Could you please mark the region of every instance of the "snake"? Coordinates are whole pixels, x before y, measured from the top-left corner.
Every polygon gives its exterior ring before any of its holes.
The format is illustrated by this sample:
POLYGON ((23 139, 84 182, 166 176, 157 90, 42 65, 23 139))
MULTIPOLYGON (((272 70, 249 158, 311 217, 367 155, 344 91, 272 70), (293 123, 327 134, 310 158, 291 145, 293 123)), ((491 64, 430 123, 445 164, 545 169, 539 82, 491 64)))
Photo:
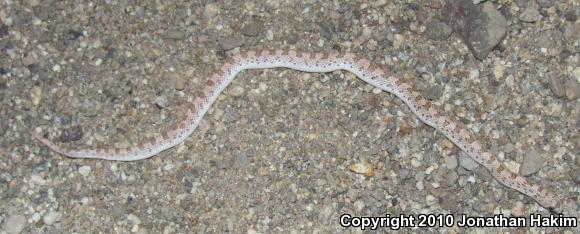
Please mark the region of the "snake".
POLYGON ((357 54, 348 52, 310 52, 288 49, 254 49, 235 52, 231 54, 210 78, 206 80, 203 88, 187 103, 188 107, 187 117, 174 128, 163 132, 150 139, 127 148, 71 149, 49 140, 47 136, 43 136, 37 128, 32 128, 31 133, 33 137, 53 151, 72 158, 87 158, 123 161, 131 161, 149 158, 182 142, 195 130, 208 110, 222 92, 236 76, 239 72, 250 69, 261 69, 284 68, 313 73, 325 73, 340 70, 351 72, 365 82, 381 90, 388 92, 401 99, 418 119, 437 130, 475 161, 486 168, 495 179, 502 184, 519 192, 533 199, 541 206, 553 213, 561 213, 561 206, 555 196, 546 185, 541 186, 518 174, 513 172, 488 150, 484 146, 465 125, 446 116, 438 107, 422 96, 413 84, 392 76, 388 70, 372 63, 367 59, 357 54))

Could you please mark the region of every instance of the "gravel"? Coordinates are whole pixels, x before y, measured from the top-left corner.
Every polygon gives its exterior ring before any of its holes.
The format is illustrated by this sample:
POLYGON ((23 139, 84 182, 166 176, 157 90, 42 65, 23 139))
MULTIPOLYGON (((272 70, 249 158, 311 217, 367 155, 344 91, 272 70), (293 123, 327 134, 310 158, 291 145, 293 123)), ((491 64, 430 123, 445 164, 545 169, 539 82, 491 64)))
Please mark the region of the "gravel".
MULTIPOLYGON (((344 71, 313 75, 284 69, 242 71, 211 108, 197 130, 185 142, 150 159, 134 162, 70 159, 53 152, 30 137, 30 129, 36 127, 49 138, 75 149, 131 146, 171 128, 187 116, 187 103, 232 51, 255 48, 297 48, 309 51, 352 51, 389 70, 391 75, 411 81, 450 117, 467 125, 486 147, 514 171, 523 170, 539 185, 543 180, 564 201, 578 201, 578 122, 580 109, 579 24, 572 0, 556 4, 520 5, 527 1, 511 1, 505 5, 496 5, 505 1, 486 1, 474 6, 488 15, 501 15, 506 24, 480 25, 464 28, 449 24, 442 16, 452 10, 440 2, 404 3, 400 1, 225 1, 213 3, 164 1, 131 3, 112 1, 107 3, 62 1, 1 1, 0 6, 0 151, 0 233, 30 233, 97 232, 110 233, 210 233, 233 232, 260 233, 345 232, 338 222, 340 214, 376 216, 425 213, 486 215, 548 213, 535 202, 496 182, 485 169, 467 158, 441 134, 421 122, 393 94, 381 93, 344 71), (465 41, 458 29, 495 30, 493 37, 477 37, 487 34, 479 30, 465 41), (372 173, 359 173, 349 170, 349 166, 364 161, 372 173), (443 30, 435 33, 429 24, 443 30), (525 153, 534 148, 533 158, 525 153)), ((458 232, 454 227, 405 229, 409 232, 458 232)), ((521 228, 521 232, 557 232, 554 229, 521 228)), ((497 232, 514 231, 501 228, 497 232)))

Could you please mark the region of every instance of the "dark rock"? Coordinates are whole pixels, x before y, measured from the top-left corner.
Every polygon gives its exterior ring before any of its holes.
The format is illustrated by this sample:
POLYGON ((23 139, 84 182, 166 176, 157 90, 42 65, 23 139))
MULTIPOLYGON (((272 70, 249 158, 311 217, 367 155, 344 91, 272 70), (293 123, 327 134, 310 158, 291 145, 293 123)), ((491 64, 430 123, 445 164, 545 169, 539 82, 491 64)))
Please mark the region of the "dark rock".
POLYGON ((475 57, 481 60, 485 59, 490 51, 496 47, 505 37, 507 30, 507 22, 501 13, 496 10, 491 3, 487 2, 481 5, 474 5, 471 0, 460 0, 458 1, 449 1, 444 7, 442 15, 442 21, 453 28, 453 31, 457 32, 462 38, 464 42, 472 52, 475 57))
POLYGON ((68 142, 77 141, 81 139, 83 135, 83 131, 81 127, 79 126, 74 126, 74 127, 63 130, 62 134, 60 136, 60 141, 64 143, 68 142))
POLYGON ((564 15, 565 20, 569 21, 574 22, 576 21, 578 17, 577 16, 573 11, 567 11, 564 15))
POLYGON ((67 41, 74 41, 83 36, 83 33, 80 31, 70 29, 65 33, 64 38, 67 41))
POLYGON ((8 35, 8 26, 7 26, 3 24, 0 27, 0 38, 2 38, 7 35, 8 35))
POLYGON ((440 98, 443 93, 443 89, 441 86, 435 85, 436 86, 431 86, 427 88, 423 91, 423 96, 428 99, 431 100, 436 100, 440 98))

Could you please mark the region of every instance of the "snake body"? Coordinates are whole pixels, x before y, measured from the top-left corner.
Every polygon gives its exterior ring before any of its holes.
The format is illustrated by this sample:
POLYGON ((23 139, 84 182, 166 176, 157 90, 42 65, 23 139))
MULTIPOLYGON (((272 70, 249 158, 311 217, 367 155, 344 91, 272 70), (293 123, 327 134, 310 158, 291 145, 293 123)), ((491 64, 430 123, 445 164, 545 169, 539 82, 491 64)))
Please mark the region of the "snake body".
POLYGON ((473 135, 466 126, 447 117, 434 105, 420 94, 412 85, 390 75, 388 71, 373 64, 369 60, 351 53, 317 53, 277 49, 259 50, 241 52, 229 57, 216 73, 205 83, 205 88, 195 94, 195 99, 190 103, 189 110, 185 119, 179 123, 178 127, 162 133, 153 139, 128 148, 92 149, 72 150, 58 145, 42 135, 34 128, 31 132, 34 137, 52 150, 69 157, 76 158, 92 158, 110 160, 129 161, 145 159, 151 157, 184 141, 196 128, 208 110, 220 94, 236 76, 241 71, 249 69, 287 68, 307 72, 316 72, 321 73, 339 70, 345 70, 354 74, 359 78, 373 86, 399 97, 419 119, 438 130, 468 155, 480 164, 489 170, 495 179, 506 186, 514 189, 536 200, 540 205, 549 210, 557 213, 561 212, 555 196, 546 188, 533 183, 526 178, 512 172, 480 143, 473 135))

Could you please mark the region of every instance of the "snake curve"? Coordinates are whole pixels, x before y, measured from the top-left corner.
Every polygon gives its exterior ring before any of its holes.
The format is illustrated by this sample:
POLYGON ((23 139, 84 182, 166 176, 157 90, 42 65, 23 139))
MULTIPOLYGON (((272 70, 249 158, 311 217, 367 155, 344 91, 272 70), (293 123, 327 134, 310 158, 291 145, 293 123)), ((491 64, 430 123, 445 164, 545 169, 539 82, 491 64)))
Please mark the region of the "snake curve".
POLYGON ((180 122, 177 128, 162 133, 151 140, 129 148, 90 149, 78 150, 72 150, 58 145, 42 135, 34 127, 31 132, 33 137, 54 151, 72 158, 91 158, 109 160, 129 161, 145 159, 151 157, 184 141, 196 128, 208 110, 220 94, 239 72, 250 69, 287 68, 301 71, 322 73, 338 70, 346 70, 356 75, 357 77, 375 87, 390 93, 401 99, 418 118, 426 124, 435 128, 473 159, 486 168, 497 181, 534 199, 539 204, 553 213, 562 213, 561 208, 554 195, 546 187, 534 184, 528 179, 512 172, 480 143, 473 135, 466 126, 447 117, 434 105, 420 94, 412 85, 390 75, 388 71, 373 64, 368 60, 352 53, 322 53, 306 52, 284 49, 257 49, 238 53, 229 57, 221 67, 205 84, 204 90, 195 94, 195 98, 190 104, 186 119, 180 122))

